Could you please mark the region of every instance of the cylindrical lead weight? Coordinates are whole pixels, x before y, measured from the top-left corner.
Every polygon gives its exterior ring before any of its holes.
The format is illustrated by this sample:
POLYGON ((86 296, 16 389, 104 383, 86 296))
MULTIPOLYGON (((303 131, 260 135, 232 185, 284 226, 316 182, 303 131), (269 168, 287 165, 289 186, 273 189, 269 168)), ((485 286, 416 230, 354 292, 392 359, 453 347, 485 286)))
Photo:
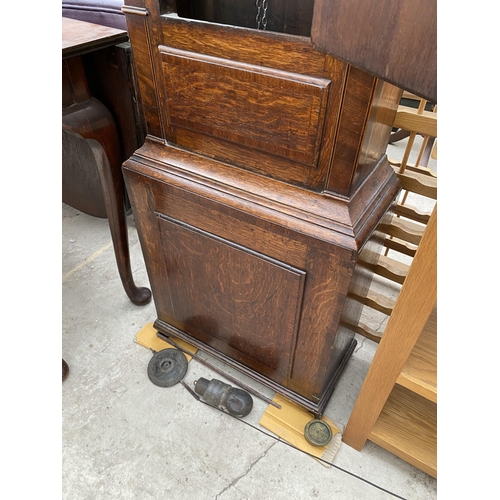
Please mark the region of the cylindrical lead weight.
POLYGON ((250 394, 240 388, 235 388, 216 379, 209 381, 205 378, 201 378, 196 381, 194 386, 195 392, 201 396, 206 403, 214 407, 217 407, 236 417, 244 417, 249 414, 253 406, 253 400, 250 394))

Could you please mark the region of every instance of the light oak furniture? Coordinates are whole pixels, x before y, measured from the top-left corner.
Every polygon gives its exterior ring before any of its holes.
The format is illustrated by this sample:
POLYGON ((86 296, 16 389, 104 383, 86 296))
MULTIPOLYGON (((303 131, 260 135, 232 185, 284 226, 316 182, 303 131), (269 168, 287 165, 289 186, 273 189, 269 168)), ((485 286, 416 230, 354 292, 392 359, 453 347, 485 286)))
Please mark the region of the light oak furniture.
POLYGON ((137 305, 143 305, 151 301, 151 291, 145 287, 137 287, 132 276, 126 217, 127 198, 120 163, 140 144, 140 131, 136 125, 141 122, 133 118, 139 115, 130 109, 132 98, 128 79, 114 69, 120 68, 115 64, 109 65, 109 61, 120 62, 122 70, 127 68, 128 61, 116 45, 128 41, 127 31, 63 17, 62 22, 62 128, 63 132, 62 177, 62 198, 65 203, 89 215, 108 218, 119 274, 125 291, 132 302, 137 305), (101 96, 109 101, 114 113, 100 100, 101 96), (90 91, 97 87, 96 93, 90 91))
MULTIPOLYGON (((235 8, 229 18, 240 25, 224 25, 205 19, 190 19, 177 14, 170 2, 151 0, 129 0, 124 7, 146 116, 148 134, 144 145, 124 163, 123 169, 154 298, 158 318, 153 325, 162 334, 181 338, 320 416, 356 344, 351 325, 356 325, 363 305, 351 297, 365 294, 373 275, 373 268, 382 250, 383 235, 375 230, 380 221, 388 221, 401 183, 384 155, 402 90, 315 49, 309 37, 256 29, 255 18, 235 8)), ((285 21, 277 20, 276 26, 304 33, 310 32, 310 16, 300 17, 305 2, 289 2, 285 21)))
POLYGON ((437 107, 433 106, 433 112, 425 111, 427 101, 418 99, 418 110, 400 105, 394 124, 409 132, 409 136, 401 161, 390 160, 404 187, 394 211, 397 216, 378 229, 386 235, 384 243, 386 251, 379 261, 377 268, 379 286, 376 291, 370 290, 365 297, 357 297, 365 306, 390 317, 381 336, 364 324, 358 323, 357 332, 380 343, 343 435, 343 441, 359 451, 369 439, 433 476, 437 477, 437 317, 436 279, 437 180, 436 174, 422 164, 430 139, 437 136, 437 107), (389 299, 387 291, 390 284, 402 285, 396 300, 389 299), (430 213, 412 206, 417 200, 435 208, 430 213), (419 149, 413 146, 417 133, 423 136, 419 149), (412 151, 417 155, 414 163, 408 162, 412 151), (386 294, 379 288, 384 283, 386 294), (411 258, 410 264, 401 262, 411 258))
POLYGON ((369 439, 431 475, 437 478, 437 358, 436 354, 437 336, 437 250, 436 243, 437 205, 430 219, 391 315, 343 435, 343 441, 359 451, 369 439))
MULTIPOLYGON (((389 317, 396 303, 390 289, 399 289, 404 282, 431 215, 432 209, 437 199, 437 174, 427 167, 430 156, 437 160, 437 105, 431 106, 432 111, 425 111, 429 103, 425 100, 408 93, 402 95, 415 100, 418 104, 416 108, 400 105, 393 126, 406 133, 408 139, 401 160, 396 160, 389 157, 389 162, 397 174, 402 186, 402 191, 394 208, 394 217, 386 224, 380 224, 377 229, 385 236, 383 241, 384 253, 379 258, 374 270, 377 277, 376 286, 371 286, 366 295, 356 295, 352 297, 363 303, 365 307, 389 317), (420 146, 414 146, 417 134, 422 137, 420 146), (409 162, 410 154, 414 157, 415 161, 409 162)), ((350 325, 356 332, 379 343, 382 334, 360 321, 355 325, 350 325)))

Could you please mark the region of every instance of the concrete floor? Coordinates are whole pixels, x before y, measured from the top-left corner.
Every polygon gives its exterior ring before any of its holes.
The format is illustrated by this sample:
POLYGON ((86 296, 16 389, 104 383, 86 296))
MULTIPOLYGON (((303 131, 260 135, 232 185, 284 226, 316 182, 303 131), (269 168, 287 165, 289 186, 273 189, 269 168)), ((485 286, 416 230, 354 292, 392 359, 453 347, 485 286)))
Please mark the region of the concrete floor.
MULTIPOLYGON (((342 443, 331 468, 285 443, 257 424, 268 405, 254 396, 254 409, 245 419, 238 420, 198 402, 179 384, 169 388, 160 388, 151 383, 146 372, 152 352, 133 341, 137 332, 146 324, 156 319, 154 303, 142 307, 133 305, 126 296, 118 276, 107 220, 91 217, 62 204, 62 355, 70 367, 70 374, 62 385, 62 498, 66 500, 157 499, 222 500, 337 499, 344 500, 404 498, 410 500, 436 499, 437 481, 431 477, 369 441, 360 453, 342 443)), ((358 336, 358 347, 349 362, 324 413, 342 429, 346 424, 376 348, 376 343, 358 336)), ((128 216, 133 273, 138 286, 149 286, 133 217, 128 216)), ((185 380, 191 386, 198 377, 222 378, 199 363, 191 361, 185 380)), ((239 375, 240 379, 272 397, 272 392, 239 375)))

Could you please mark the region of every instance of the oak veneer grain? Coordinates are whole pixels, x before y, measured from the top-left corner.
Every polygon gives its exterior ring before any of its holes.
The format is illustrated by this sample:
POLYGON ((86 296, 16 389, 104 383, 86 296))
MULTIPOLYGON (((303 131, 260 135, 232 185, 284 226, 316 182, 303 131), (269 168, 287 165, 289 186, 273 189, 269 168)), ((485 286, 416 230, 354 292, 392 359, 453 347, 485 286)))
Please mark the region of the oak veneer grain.
POLYGON ((368 438, 374 441, 431 474, 436 476, 436 394, 435 389, 436 357, 435 352, 437 301, 437 206, 435 206, 426 229, 381 340, 344 432, 343 441, 360 451, 368 438))
POLYGON ((437 478, 437 409, 435 404, 413 392, 399 386, 395 386, 388 399, 377 421, 369 434, 369 439, 379 445, 432 476, 437 478))
POLYGON ((154 296, 158 317, 154 326, 163 334, 183 338, 320 416, 356 344, 350 324, 356 324, 363 305, 350 297, 367 291, 385 236, 375 229, 379 221, 391 216, 389 211, 401 186, 385 154, 401 91, 315 49, 309 38, 181 18, 174 14, 160 15, 164 7, 155 0, 136 1, 125 8, 149 132, 145 142, 122 167, 154 296))
POLYGON ((437 404, 437 305, 435 305, 413 349, 397 379, 396 383, 407 388, 437 404))

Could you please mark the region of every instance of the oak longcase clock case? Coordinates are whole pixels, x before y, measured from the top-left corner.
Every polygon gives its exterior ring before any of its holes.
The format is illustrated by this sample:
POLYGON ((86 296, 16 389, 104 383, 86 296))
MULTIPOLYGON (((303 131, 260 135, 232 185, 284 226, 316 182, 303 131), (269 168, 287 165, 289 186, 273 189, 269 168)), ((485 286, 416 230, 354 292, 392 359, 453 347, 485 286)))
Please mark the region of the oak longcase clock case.
POLYGON ((375 227, 389 216, 400 185, 384 154, 401 93, 399 89, 314 48, 309 36, 314 4, 306 2, 269 2, 265 30, 254 2, 219 1, 161 2, 150 0, 127 0, 124 7, 145 111, 148 135, 144 144, 124 165, 123 171, 147 267, 157 313, 156 327, 162 334, 180 337, 321 416, 337 381, 356 344, 352 327, 358 321, 362 306, 351 297, 367 291, 382 244, 375 227))

